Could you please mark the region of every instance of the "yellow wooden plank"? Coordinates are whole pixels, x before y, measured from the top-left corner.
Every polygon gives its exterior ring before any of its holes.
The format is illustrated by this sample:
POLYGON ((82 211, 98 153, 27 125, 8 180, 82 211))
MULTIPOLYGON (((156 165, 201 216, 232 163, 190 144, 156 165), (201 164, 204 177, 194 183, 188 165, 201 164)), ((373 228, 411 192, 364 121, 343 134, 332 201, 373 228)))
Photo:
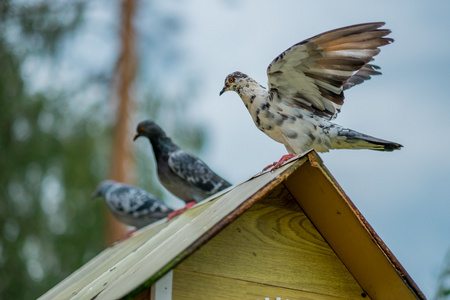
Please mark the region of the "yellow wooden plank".
POLYGON ((372 299, 421 299, 420 294, 413 292, 386 256, 375 238, 376 234, 368 230, 368 224, 350 200, 330 177, 328 171, 322 168, 315 159, 314 155, 309 155, 313 165, 306 163, 285 182, 286 186, 318 230, 327 241, 357 280, 361 286, 372 299))
MULTIPOLYGON (((243 300, 263 300, 267 298, 274 300, 278 297, 283 300, 326 300, 351 299, 330 296, 283 288, 252 282, 212 275, 208 275, 184 270, 176 269, 174 272, 174 277, 173 300, 234 300, 238 299, 243 300)), ((360 297, 355 299, 361 299, 361 295, 360 297)))
POLYGON ((177 269, 236 279, 291 289, 299 290, 352 299, 361 298, 361 294, 364 292, 336 255, 307 218, 282 184, 266 197, 254 205, 240 217, 177 267, 177 269))

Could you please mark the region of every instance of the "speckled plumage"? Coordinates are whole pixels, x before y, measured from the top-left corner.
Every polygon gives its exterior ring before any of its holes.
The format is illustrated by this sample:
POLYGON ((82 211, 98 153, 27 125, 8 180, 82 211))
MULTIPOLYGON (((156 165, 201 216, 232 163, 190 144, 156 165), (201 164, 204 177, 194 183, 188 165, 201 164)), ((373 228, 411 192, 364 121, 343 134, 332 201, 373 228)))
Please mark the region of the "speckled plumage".
POLYGON ((120 183, 110 180, 105 180, 100 183, 91 197, 98 197, 102 196, 107 204, 112 214, 120 221, 125 224, 139 228, 141 228, 168 216, 174 210, 168 207, 153 195, 140 188, 133 186, 120 183))
POLYGON ((244 73, 235 72, 228 75, 220 95, 227 91, 235 91, 241 98, 258 128, 275 141, 282 143, 290 154, 301 154, 313 148, 319 152, 326 152, 332 149, 368 149, 386 151, 400 149, 402 145, 373 137, 348 129, 331 122, 338 114, 344 101, 344 90, 368 80, 371 76, 380 74, 379 67, 369 63, 380 51, 379 47, 389 44, 394 40, 384 37, 391 32, 386 29, 378 29, 385 24, 380 22, 355 25, 326 32, 296 44, 282 53, 272 61, 267 70, 270 88, 266 88, 244 73))
POLYGON ((201 160, 197 157, 179 148, 165 133, 156 123, 150 120, 146 120, 139 123, 137 127, 137 133, 135 139, 141 136, 147 137, 151 144, 154 152, 157 165, 157 173, 160 181, 165 188, 172 194, 186 202, 198 202, 232 185, 215 173, 201 160))

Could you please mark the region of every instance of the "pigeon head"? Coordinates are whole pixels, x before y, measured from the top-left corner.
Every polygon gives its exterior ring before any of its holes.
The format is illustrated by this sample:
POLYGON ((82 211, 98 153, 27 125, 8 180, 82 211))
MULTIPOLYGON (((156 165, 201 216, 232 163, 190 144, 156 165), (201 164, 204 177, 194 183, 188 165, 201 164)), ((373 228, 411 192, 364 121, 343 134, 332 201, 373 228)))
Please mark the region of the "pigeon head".
POLYGON ((222 95, 224 92, 229 91, 234 91, 240 94, 239 90, 248 83, 249 76, 243 73, 237 71, 228 75, 225 80, 224 86, 219 95, 222 95))
POLYGON ((104 180, 99 184, 94 192, 91 196, 91 198, 96 198, 104 195, 109 188, 116 183, 115 181, 111 180, 104 180))
POLYGON ((166 136, 165 133, 154 121, 150 120, 147 120, 140 122, 137 127, 137 131, 136 135, 133 140, 135 140, 139 137, 141 136, 145 136, 149 138, 155 137, 166 136))

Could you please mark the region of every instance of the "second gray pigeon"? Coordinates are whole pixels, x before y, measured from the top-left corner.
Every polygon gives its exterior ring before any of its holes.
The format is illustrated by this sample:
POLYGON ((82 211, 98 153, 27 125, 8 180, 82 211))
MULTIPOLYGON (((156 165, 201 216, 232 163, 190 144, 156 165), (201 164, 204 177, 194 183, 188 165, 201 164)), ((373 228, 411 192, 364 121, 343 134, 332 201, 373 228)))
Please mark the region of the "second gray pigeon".
POLYGON ((134 140, 142 136, 147 137, 149 140, 153 149, 157 166, 157 173, 160 181, 165 188, 172 194, 186 202, 199 202, 212 195, 232 185, 212 171, 204 162, 194 155, 187 152, 179 148, 153 120, 146 120, 139 123, 137 127, 137 133, 134 140))
POLYGON ((94 198, 102 196, 105 200, 112 214, 121 222, 127 225, 141 228, 166 217, 175 210, 168 207, 160 200, 151 194, 140 188, 133 186, 120 183, 110 180, 105 180, 100 183, 91 197, 94 198))

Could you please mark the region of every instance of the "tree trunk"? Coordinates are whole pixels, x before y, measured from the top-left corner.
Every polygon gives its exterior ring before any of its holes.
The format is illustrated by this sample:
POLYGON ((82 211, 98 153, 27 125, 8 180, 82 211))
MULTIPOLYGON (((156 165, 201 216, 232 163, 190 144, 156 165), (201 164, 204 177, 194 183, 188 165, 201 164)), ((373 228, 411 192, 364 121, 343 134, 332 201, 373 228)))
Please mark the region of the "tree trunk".
MULTIPOLYGON (((130 118, 133 108, 133 102, 131 98, 133 94, 133 85, 136 73, 135 29, 132 23, 135 12, 136 0, 122 0, 121 21, 122 25, 120 29, 121 45, 121 51, 117 61, 112 88, 112 92, 113 98, 117 100, 116 121, 114 131, 114 136, 112 158, 110 166, 110 178, 119 182, 123 182, 131 184, 134 165, 134 161, 131 150, 133 134, 133 129, 130 125, 130 118)), ((108 246, 119 239, 125 232, 126 226, 116 220, 108 211, 106 234, 106 242, 108 246)))

